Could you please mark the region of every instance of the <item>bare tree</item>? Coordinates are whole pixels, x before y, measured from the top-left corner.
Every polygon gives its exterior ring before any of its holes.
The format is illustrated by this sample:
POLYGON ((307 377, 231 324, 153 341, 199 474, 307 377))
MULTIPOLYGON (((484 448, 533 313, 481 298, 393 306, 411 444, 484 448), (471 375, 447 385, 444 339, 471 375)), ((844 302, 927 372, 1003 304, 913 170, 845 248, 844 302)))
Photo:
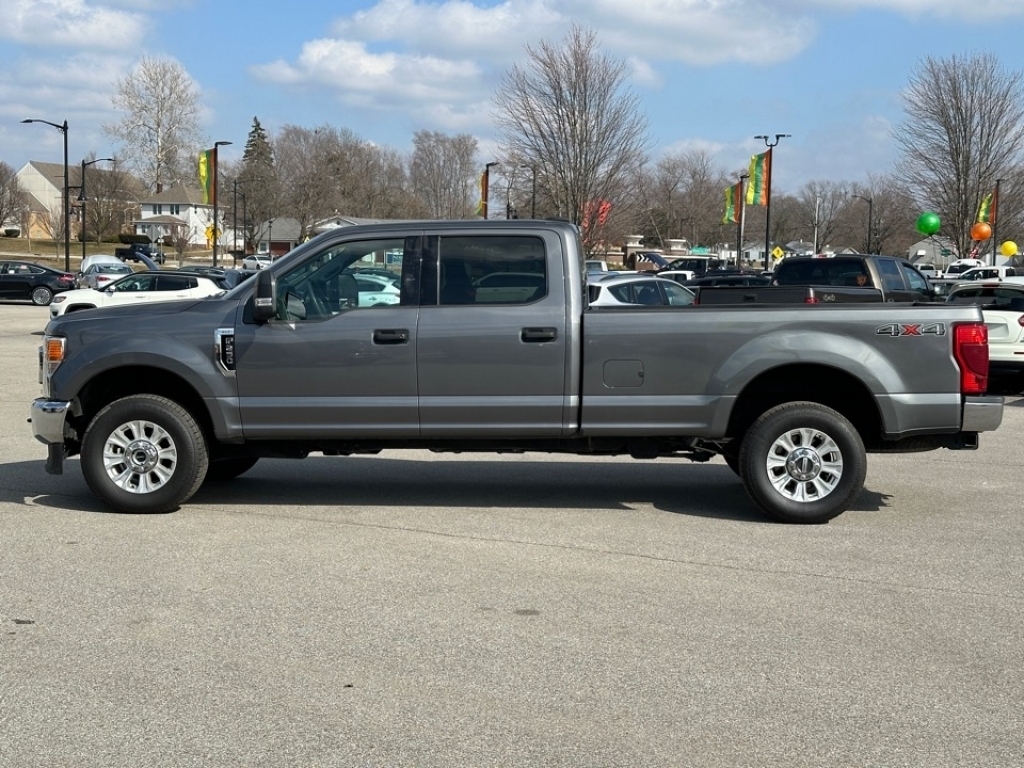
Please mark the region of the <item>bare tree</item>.
POLYGON ((413 193, 403 157, 395 149, 364 143, 357 155, 360 177, 364 182, 359 203, 353 210, 355 214, 370 218, 424 218, 428 215, 424 202, 413 193))
POLYGON ((732 241, 732 224, 727 228, 722 224, 724 188, 736 182, 715 165, 709 153, 702 149, 665 156, 658 160, 652 171, 646 174, 646 180, 639 185, 643 214, 641 229, 646 241, 662 243, 669 239, 685 239, 692 245, 711 245, 723 241, 732 241))
POLYGON ((0 230, 5 227, 16 222, 20 222, 27 206, 26 196, 19 183, 14 168, 5 162, 0 161, 0 230))
POLYGON ((933 210, 939 214, 943 224, 943 233, 952 239, 962 254, 969 249, 971 227, 976 220, 980 202, 993 188, 997 179, 1014 179, 1000 201, 1000 216, 1003 221, 1020 218, 1019 187, 1013 175, 1024 163, 1024 81, 1020 72, 1005 72, 994 55, 982 53, 969 56, 953 56, 947 59, 926 58, 913 74, 902 96, 907 119, 894 130, 894 137, 903 154, 896 169, 900 179, 912 190, 920 208, 933 210))
POLYGON ((420 130, 414 134, 413 142, 414 148, 410 165, 410 177, 413 191, 424 204, 430 217, 440 219, 455 219, 468 218, 475 207, 474 184, 480 172, 476 160, 477 140, 468 134, 450 136, 439 132, 420 130))
POLYGON ((536 170, 538 184, 554 213, 582 225, 588 212, 605 200, 614 207, 629 204, 635 191, 632 186, 645 159, 647 124, 637 96, 625 89, 626 63, 599 53, 595 33, 574 25, 561 45, 544 40, 535 48, 528 46, 529 62, 524 66, 515 65, 504 77, 495 95, 496 119, 502 137, 504 154, 520 156, 536 170))
MULTIPOLYGON (((143 193, 138 180, 124 168, 120 162, 115 161, 106 168, 91 166, 86 169, 85 191, 87 198, 81 236, 91 238, 96 242, 116 240, 123 228, 125 208, 139 200, 143 193)), ((74 177, 81 186, 80 168, 74 177)), ((86 160, 95 160, 95 153, 86 160)))
POLYGON ((123 113, 118 120, 103 127, 105 133, 122 144, 119 154, 130 168, 153 190, 171 182, 191 180, 196 176, 196 159, 202 140, 199 125, 199 94, 196 84, 181 64, 172 59, 160 59, 143 56, 133 71, 117 83, 112 102, 123 113))
POLYGON ((335 176, 331 173, 345 140, 338 131, 328 126, 310 129, 286 124, 273 140, 278 186, 278 213, 297 219, 300 229, 300 240, 311 236, 314 225, 335 210, 338 196, 335 176))
POLYGON ((812 243, 816 252, 820 253, 828 246, 836 242, 836 238, 841 222, 841 214, 847 209, 852 188, 848 182, 821 181, 810 181, 802 188, 797 196, 800 205, 799 212, 799 221, 801 229, 801 239, 812 243))

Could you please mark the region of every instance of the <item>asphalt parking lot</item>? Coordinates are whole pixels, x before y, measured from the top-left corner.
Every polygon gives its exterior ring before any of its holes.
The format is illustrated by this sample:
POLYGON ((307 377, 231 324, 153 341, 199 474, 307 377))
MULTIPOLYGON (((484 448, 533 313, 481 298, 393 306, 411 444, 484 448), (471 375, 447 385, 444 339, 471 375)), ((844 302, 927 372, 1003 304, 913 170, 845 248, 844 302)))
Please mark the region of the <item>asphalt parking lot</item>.
POLYGON ((1010 397, 1001 430, 984 436, 979 451, 870 456, 866 488, 853 509, 824 527, 785 526, 760 517, 725 464, 543 456, 448 456, 409 451, 366 457, 265 461, 234 483, 204 488, 181 510, 168 515, 132 516, 108 512, 90 495, 74 458, 60 478, 43 473, 44 451, 26 425, 28 403, 38 394, 36 349, 48 308, 0 302, 0 766, 604 766, 1019 767, 1024 751, 1024 489, 1024 399, 1010 397))

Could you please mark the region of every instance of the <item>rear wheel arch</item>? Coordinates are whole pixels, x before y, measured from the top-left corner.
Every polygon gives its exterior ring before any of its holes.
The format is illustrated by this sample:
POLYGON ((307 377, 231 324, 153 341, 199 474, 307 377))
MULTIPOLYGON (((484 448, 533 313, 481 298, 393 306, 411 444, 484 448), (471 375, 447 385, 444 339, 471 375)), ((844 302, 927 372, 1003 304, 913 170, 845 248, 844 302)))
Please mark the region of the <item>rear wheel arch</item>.
POLYGON ((764 413, 778 405, 795 402, 817 403, 838 412, 852 424, 866 445, 877 444, 882 438, 882 418, 875 399, 865 384, 853 375, 830 366, 815 364, 792 364, 778 367, 762 373, 747 384, 733 405, 727 429, 727 436, 740 441, 750 428, 764 413))

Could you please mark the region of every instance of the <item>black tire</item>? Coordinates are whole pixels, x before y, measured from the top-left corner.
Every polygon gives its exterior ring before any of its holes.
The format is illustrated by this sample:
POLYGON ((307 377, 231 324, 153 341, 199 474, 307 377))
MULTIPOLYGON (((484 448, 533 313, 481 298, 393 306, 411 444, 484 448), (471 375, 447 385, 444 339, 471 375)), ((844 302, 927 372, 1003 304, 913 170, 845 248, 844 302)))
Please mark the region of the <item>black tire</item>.
POLYGON ((101 410, 88 426, 82 445, 81 460, 83 475, 92 492, 110 506, 121 511, 133 513, 160 513, 175 510, 198 490, 207 472, 208 452, 202 431, 192 416, 177 403, 162 397, 147 394, 129 396, 113 402, 101 410))
POLYGON ((811 402, 795 402, 774 407, 757 419, 743 439, 739 456, 739 473, 752 500, 767 514, 784 522, 814 524, 827 522, 845 511, 863 488, 867 465, 866 452, 861 437, 848 420, 833 409, 811 402))
POLYGON ((236 457, 211 461, 205 477, 205 482, 221 482, 231 480, 241 475, 253 467, 258 462, 258 457, 236 457))
POLYGON ((53 292, 47 286, 38 286, 33 288, 30 294, 30 298, 33 304, 37 306, 46 306, 50 304, 53 298, 53 292))

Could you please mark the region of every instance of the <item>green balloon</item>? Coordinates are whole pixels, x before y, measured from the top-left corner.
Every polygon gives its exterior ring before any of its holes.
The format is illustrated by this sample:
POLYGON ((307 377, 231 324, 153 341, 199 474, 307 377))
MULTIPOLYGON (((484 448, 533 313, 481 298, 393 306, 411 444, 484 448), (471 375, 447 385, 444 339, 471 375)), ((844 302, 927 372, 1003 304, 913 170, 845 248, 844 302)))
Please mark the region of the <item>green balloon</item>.
POLYGON ((916 223, 917 230, 921 233, 927 236, 935 234, 940 228, 941 224, 939 216, 933 212, 925 212, 920 215, 916 223))

